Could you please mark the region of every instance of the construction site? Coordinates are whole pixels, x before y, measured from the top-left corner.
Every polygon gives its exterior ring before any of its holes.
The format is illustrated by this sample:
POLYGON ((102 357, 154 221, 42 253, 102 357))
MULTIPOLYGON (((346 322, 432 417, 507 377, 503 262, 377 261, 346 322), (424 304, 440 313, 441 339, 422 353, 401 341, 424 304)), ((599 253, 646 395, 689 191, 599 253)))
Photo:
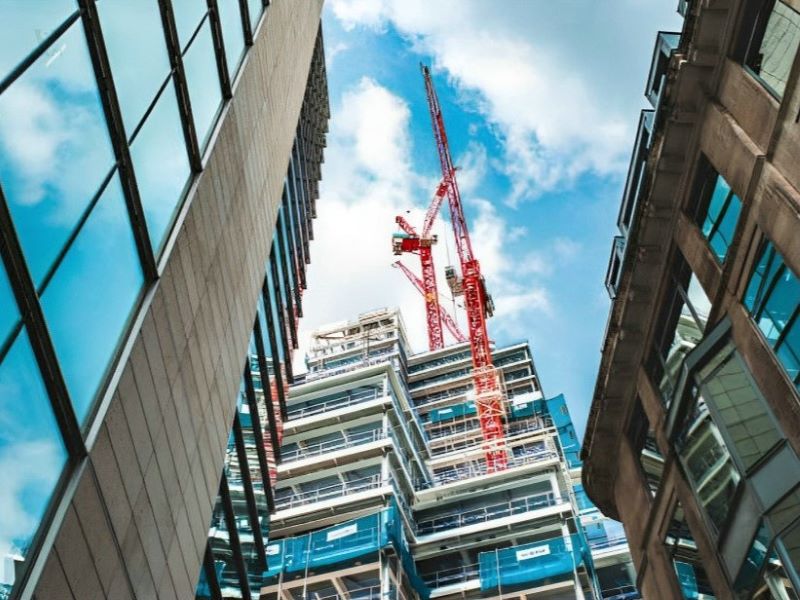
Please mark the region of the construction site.
MULTIPOLYGON (((486 328, 494 307, 469 236, 442 113, 429 69, 421 67, 442 177, 419 231, 400 215, 391 248, 396 256, 414 254, 420 261, 420 275, 399 259, 394 263, 420 292, 426 316, 429 350, 412 355, 402 317, 398 309, 379 309, 315 331, 306 358, 307 374, 295 376, 283 407, 275 405, 277 440, 268 450, 272 488, 265 552, 267 567, 260 580, 262 598, 286 600, 477 598, 639 599, 628 547, 620 524, 606 518, 590 503, 581 485, 580 445, 563 395, 545 395, 527 341, 496 348, 486 328), (450 294, 461 302, 466 316, 466 332, 443 306, 432 249, 437 240, 431 229, 446 202, 459 264, 443 269, 450 294)), ((255 390, 264 404, 264 390, 255 390)))

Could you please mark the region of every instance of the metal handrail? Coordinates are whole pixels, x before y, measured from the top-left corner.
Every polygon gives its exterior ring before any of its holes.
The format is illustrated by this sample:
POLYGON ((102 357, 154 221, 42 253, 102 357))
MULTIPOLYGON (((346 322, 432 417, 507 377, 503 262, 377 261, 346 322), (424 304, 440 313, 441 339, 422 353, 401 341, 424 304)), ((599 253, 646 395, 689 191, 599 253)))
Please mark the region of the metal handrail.
POLYGON ((370 392, 368 391, 359 392, 355 394, 345 394, 319 404, 315 404, 311 406, 297 408, 293 409, 291 408, 287 409, 287 418, 290 420, 305 417, 346 407, 377 398, 383 395, 383 391, 376 388, 370 392))
POLYGON ((311 371, 306 374, 306 381, 308 382, 333 376, 376 364, 388 362, 391 357, 398 354, 396 348, 392 348, 388 350, 377 352, 371 352, 368 358, 359 360, 331 369, 324 367, 317 371, 311 371))
POLYGON ((353 434, 345 434, 345 439, 328 440, 308 445, 305 448, 287 451, 282 451, 281 455, 284 463, 319 455, 324 453, 365 444, 386 438, 386 432, 382 429, 373 429, 375 430, 364 431, 353 434))
POLYGON ((551 492, 545 492, 464 512, 450 514, 419 522, 416 529, 418 534, 424 535, 474 524, 532 511, 541 508, 553 505, 557 503, 555 494, 551 492))
POLYGON ((595 541, 591 540, 587 540, 591 549, 596 550, 605 549, 620 545, 627 544, 627 540, 625 536, 616 536, 612 537, 606 537, 599 539, 595 541))
POLYGON ((313 490, 275 499, 275 506, 277 510, 290 509, 302 505, 310 504, 327 499, 340 497, 366 490, 380 487, 382 480, 380 472, 368 477, 323 487, 313 490))
POLYGON ((423 575, 423 579, 427 587, 436 588, 463 582, 472 579, 478 579, 480 571, 478 562, 468 565, 437 571, 431 574, 423 575))

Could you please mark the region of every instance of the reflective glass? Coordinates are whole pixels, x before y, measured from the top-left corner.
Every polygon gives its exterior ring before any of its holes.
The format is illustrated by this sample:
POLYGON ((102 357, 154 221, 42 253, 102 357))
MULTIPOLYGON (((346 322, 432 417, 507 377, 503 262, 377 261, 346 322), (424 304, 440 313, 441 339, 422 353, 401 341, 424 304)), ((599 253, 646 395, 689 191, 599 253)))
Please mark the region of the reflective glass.
POLYGON ((725 428, 734 446, 736 453, 747 470, 778 443, 783 437, 777 428, 766 405, 747 374, 743 362, 733 353, 712 376, 704 382, 704 397, 715 409, 722 421, 719 425, 725 428))
POLYGON ((783 96, 798 47, 800 43, 800 14, 779 0, 774 3, 771 13, 768 17, 764 31, 759 33, 756 38, 757 46, 750 48, 747 64, 779 97, 783 96))
MULTIPOLYGON (((38 0, 34 3, 30 0, 3 0, 0 4, 0 80, 4 78, 37 47, 43 40, 63 23, 77 8, 75 0, 38 0)), ((51 56, 58 52, 61 44, 57 43, 47 54, 51 56)))
POLYGON ((42 307, 79 423, 84 421, 90 409, 143 285, 143 276, 119 180, 115 175, 109 184, 42 295, 42 307))
POLYGON ((781 543, 789 560, 785 565, 791 568, 797 573, 800 568, 800 523, 797 523, 780 536, 781 543))
POLYGON ((800 317, 796 317, 791 327, 784 337, 777 349, 777 355, 790 378, 800 389, 800 317))
POLYGON ((247 2, 250 18, 251 28, 253 35, 255 35, 261 15, 263 11, 263 0, 248 0, 247 2))
POLYGON ((0 262, 0 347, 2 347, 13 326, 19 319, 19 315, 15 299, 2 262, 0 262))
POLYGON ((244 33, 242 21, 242 15, 240 9, 239 0, 217 0, 217 4, 222 31, 227 65, 231 81, 234 79, 245 47, 244 33))
POLYGON ((758 530, 736 578, 734 585, 734 590, 738 598, 745 599, 750 598, 752 593, 757 585, 760 573, 767 559, 771 536, 768 528, 762 519, 758 530))
POLYGON ((185 49, 203 17, 207 12, 207 5, 206 0, 171 0, 180 45, 181 49, 185 49))
POLYGON ((3 476, 0 498, 0 561, 0 597, 5 597, 2 590, 13 586, 31 549, 31 543, 66 462, 66 451, 26 333, 23 329, 0 364, 0 472, 3 476))
POLYGON ((800 303, 800 281, 789 269, 784 266, 775 279, 772 289, 768 291, 758 322, 760 328, 769 342, 774 345, 800 303))
POLYGON ((719 220, 731 191, 730 187, 727 183, 721 176, 717 175, 715 185, 709 204, 706 217, 702 229, 704 235, 708 237, 714 224, 719 220))
POLYGON ((206 19, 195 39, 186 51, 183 59, 193 116, 198 140, 202 148, 206 143, 222 100, 221 90, 209 20, 206 19))
POLYGON ((267 278, 270 301, 270 308, 272 315, 273 330, 276 338, 278 360, 282 362, 284 359, 284 347, 282 331, 279 317, 277 304, 276 283, 273 277, 272 270, 268 262, 267 271, 267 278))
POLYGON ((158 252, 164 240, 190 175, 190 168, 173 84, 168 84, 132 144, 130 150, 137 182, 151 241, 154 251, 158 252))
POLYGON ((706 213, 701 226, 702 232, 708 241, 718 260, 724 263, 729 247, 732 242, 741 209, 741 200, 734 194, 726 181, 719 175, 715 174, 715 186, 708 203, 706 213))
POLYGON ((242 592, 235 564, 233 552, 230 540, 230 534, 225 516, 225 510, 222 497, 218 495, 213 513, 209 533, 209 542, 217 568, 217 577, 223 598, 242 598, 242 592))
POLYGON ((200 575, 196 589, 195 596, 196 600, 212 600, 213 598, 211 588, 205 566, 203 565, 200 572, 200 575))
POLYGON ((56 41, 53 51, 42 56, 0 96, 0 180, 35 283, 40 283, 77 222, 115 162, 81 22, 77 21, 56 41))
POLYGON ((116 0, 98 0, 97 6, 118 98, 127 135, 130 137, 167 77, 171 69, 167 52, 158 2, 151 0, 133 2, 116 0))

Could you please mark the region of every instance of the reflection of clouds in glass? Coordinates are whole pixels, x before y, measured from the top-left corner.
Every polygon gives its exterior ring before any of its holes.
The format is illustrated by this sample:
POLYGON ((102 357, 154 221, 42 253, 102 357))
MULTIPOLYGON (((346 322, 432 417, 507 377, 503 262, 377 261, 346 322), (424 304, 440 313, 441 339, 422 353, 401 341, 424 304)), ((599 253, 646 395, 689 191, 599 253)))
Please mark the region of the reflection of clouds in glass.
POLYGON ((173 85, 170 81, 133 142, 130 150, 139 191, 153 248, 157 251, 162 243, 190 172, 187 154, 173 85))
MULTIPOLYGON (((26 334, 23 329, 0 365, 0 471, 3 475, 3 483, 0 487, 0 560, 6 565, 6 556, 25 553, 48 502, 65 461, 65 452, 62 440, 26 334)), ((0 583, 7 584, 13 583, 14 573, 4 568, 0 572, 0 583)))
POLYGON ((0 4, 0 79, 2 79, 42 42, 49 34, 63 23, 77 8, 75 0, 3 0, 0 4))
POLYGON ((129 138, 170 71, 158 2, 153 1, 138 2, 101 0, 97 6, 116 89, 126 130, 129 138))
POLYGON ((209 134, 222 99, 219 79, 209 21, 207 19, 184 57, 184 64, 192 109, 198 140, 203 148, 209 134))
POLYGON ((102 108, 99 99, 80 21, 69 29, 56 43, 63 46, 63 50, 53 57, 43 56, 0 97, 0 179, 35 282, 39 282, 114 161, 102 108))
POLYGON ((78 419, 81 423, 87 415, 143 283, 143 277, 119 181, 116 175, 109 184, 42 296, 42 306, 78 419))

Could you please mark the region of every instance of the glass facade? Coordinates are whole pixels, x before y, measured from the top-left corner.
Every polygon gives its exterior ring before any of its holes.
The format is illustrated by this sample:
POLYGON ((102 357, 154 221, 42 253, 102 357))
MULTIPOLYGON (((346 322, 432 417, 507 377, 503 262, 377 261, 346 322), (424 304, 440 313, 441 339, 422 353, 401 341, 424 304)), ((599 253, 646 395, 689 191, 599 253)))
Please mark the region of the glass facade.
POLYGON ((797 276, 786 264, 771 242, 766 241, 760 252, 745 293, 744 303, 770 347, 774 350, 780 363, 796 388, 800 390, 800 318, 800 281, 797 276))
MULTIPOLYGON (((0 597, 15 596, 66 483, 88 451, 84 437, 96 420, 97 406, 144 295, 155 285, 167 240, 194 173, 201 171, 205 151, 230 88, 226 64, 233 75, 247 52, 267 0, 219 1, 219 11, 195 1, 131 2, 56 0, 26 1, 12 0, 0 4, 0 286, 0 469, 5 482, 0 501, 0 597), (29 308, 22 314, 17 308, 17 301, 29 308)), ((248 429, 250 453, 254 437, 248 429)))
POLYGON ((781 0, 762 0, 758 3, 759 9, 753 22, 755 26, 745 31, 747 47, 744 63, 765 85, 773 94, 780 98, 784 95, 789 76, 800 42, 800 13, 781 0))

